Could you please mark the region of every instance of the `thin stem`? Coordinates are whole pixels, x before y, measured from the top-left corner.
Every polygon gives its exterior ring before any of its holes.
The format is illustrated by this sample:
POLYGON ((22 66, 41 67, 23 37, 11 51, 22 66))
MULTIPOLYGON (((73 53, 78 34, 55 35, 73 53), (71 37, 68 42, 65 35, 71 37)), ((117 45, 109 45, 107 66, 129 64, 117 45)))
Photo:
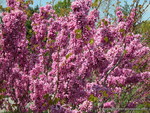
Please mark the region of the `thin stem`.
POLYGON ((56 90, 54 96, 54 100, 56 96, 56 95, 58 92, 59 80, 59 56, 60 58, 59 54, 60 48, 59 46, 57 52, 58 60, 57 64, 58 68, 57 73, 57 77, 56 90))
MULTIPOLYGON (((106 72, 106 75, 104 79, 103 85, 106 86, 106 81, 108 77, 109 74, 120 64, 122 59, 123 59, 124 53, 125 47, 126 49, 126 44, 124 44, 124 47, 122 48, 124 48, 122 53, 119 59, 115 65, 109 70, 106 72)), ((125 37, 123 41, 124 43, 125 39, 125 37)))

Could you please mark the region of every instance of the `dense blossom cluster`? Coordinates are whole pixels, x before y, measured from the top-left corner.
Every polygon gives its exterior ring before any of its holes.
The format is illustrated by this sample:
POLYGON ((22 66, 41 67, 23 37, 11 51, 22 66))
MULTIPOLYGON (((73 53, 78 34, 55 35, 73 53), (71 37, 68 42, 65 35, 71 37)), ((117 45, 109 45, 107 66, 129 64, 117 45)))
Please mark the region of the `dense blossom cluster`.
MULTIPOLYGON (((39 13, 34 13, 30 19, 33 32, 32 37, 28 38, 26 36, 26 28, 25 24, 27 20, 27 16, 23 9, 20 1, 16 0, 7 0, 8 7, 12 7, 10 12, 3 13, 3 17, 2 18, 3 22, 0 27, 0 94, 7 98, 2 98, 0 101, 0 105, 2 108, 9 109, 6 105, 8 98, 12 100, 20 112, 26 112, 30 109, 36 113, 40 113, 46 110, 49 110, 53 113, 71 113, 94 112, 100 110, 99 108, 109 108, 114 107, 118 104, 114 99, 116 95, 120 96, 124 90, 125 87, 130 87, 143 82, 147 83, 150 76, 150 72, 137 73, 133 68, 141 57, 145 56, 150 50, 150 48, 142 45, 139 39, 140 35, 131 33, 131 29, 134 21, 135 10, 132 10, 131 14, 124 20, 123 15, 119 7, 117 10, 118 21, 112 24, 109 20, 105 19, 101 20, 101 26, 96 26, 100 15, 96 9, 90 10, 92 0, 77 0, 73 2, 71 6, 72 10, 67 17, 58 17, 50 5, 43 7, 41 7, 39 13), (94 103, 98 103, 96 107, 94 103)), ((131 107, 135 100, 127 103, 128 107, 131 107)), ((137 103, 141 103, 140 99, 136 102, 137 103)))
POLYGON ((7 1, 7 5, 9 8, 16 9, 24 10, 24 9, 28 8, 29 3, 25 3, 26 0, 5 0, 7 1))

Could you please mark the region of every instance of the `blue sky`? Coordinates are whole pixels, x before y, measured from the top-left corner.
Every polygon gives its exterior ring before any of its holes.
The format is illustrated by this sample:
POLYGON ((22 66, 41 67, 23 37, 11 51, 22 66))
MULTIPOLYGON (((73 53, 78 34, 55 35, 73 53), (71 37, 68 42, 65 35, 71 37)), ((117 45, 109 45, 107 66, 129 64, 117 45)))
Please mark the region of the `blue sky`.
MULTIPOLYGON (((34 6, 33 7, 37 5, 41 6, 45 6, 47 2, 51 2, 53 0, 34 0, 34 4, 30 6, 34 6)), ((143 20, 144 20, 148 19, 150 16, 150 5, 147 9, 146 13, 143 15, 143 20)), ((126 0, 129 4, 132 3, 132 0, 126 0)), ((62 1, 60 0, 55 0, 55 4, 56 3, 59 1, 62 1)), ((144 0, 140 0, 140 1, 142 4, 144 0)), ((4 5, 5 5, 5 1, 7 0, 3 0, 4 1, 4 5)), ((146 0, 149 1, 150 1, 150 0, 146 0)), ((122 1, 124 0, 120 0, 122 1)), ((0 0, 0 1, 1 1, 1 0, 0 0)), ((149 20, 150 20, 150 19, 149 19, 149 20)))
MULTIPOLYGON (((45 6, 47 2, 53 1, 51 0, 34 0, 34 2, 33 6, 40 5, 45 6), (41 2, 40 3, 40 1, 41 1, 41 2)), ((57 1, 55 0, 57 3, 58 0, 57 1)))

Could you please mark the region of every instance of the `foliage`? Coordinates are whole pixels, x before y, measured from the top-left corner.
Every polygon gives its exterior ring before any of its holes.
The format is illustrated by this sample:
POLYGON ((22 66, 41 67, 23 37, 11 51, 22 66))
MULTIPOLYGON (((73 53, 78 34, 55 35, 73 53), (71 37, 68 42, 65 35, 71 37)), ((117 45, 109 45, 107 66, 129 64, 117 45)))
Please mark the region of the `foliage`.
POLYGON ((58 3, 53 6, 53 7, 55 11, 58 16, 64 16, 69 14, 67 13, 69 13, 71 9, 70 10, 71 0, 64 0, 62 1, 58 1, 58 3))
POLYGON ((141 23, 137 24, 135 32, 138 33, 142 34, 142 36, 141 40, 145 43, 150 47, 150 28, 149 30, 150 26, 150 21, 148 20, 146 21, 142 21, 141 23))

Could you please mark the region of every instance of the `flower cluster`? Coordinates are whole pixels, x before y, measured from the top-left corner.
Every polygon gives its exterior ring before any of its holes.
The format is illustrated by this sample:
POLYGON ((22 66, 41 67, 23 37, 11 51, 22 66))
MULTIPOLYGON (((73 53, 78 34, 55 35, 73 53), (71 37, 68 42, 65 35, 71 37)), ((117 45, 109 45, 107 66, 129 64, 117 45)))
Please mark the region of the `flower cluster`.
MULTIPOLYGON (((50 5, 43 7, 41 7, 39 13, 34 13, 32 17, 28 19, 23 9, 18 7, 23 6, 23 0, 7 0, 8 7, 11 7, 10 12, 4 13, 2 17, 3 22, 0 26, 0 94, 9 98, 14 102, 15 107, 6 107, 7 99, 3 98, 0 101, 1 106, 11 110, 16 108, 21 112, 27 112, 29 109, 36 113, 40 113, 47 110, 51 111, 53 113, 77 113, 99 111, 100 107, 105 108, 109 108, 117 106, 116 95, 120 97, 127 91, 135 86, 141 84, 144 80, 146 85, 148 84, 148 80, 150 77, 150 72, 145 72, 139 73, 134 70, 135 65, 139 62, 139 59, 147 55, 150 50, 150 48, 142 45, 139 39, 140 35, 131 32, 132 27, 136 10, 133 10, 129 16, 125 19, 124 18, 120 8, 117 9, 118 21, 113 24, 107 19, 101 19, 101 25, 97 27, 96 24, 99 18, 99 14, 96 9, 90 10, 92 0, 77 0, 73 2, 71 6, 72 10, 67 17, 58 17, 50 5), (31 21, 33 33, 31 37, 26 37, 26 20, 31 21)), ((126 106, 132 106, 135 101, 138 103, 142 102, 143 100, 130 99, 126 106)))

